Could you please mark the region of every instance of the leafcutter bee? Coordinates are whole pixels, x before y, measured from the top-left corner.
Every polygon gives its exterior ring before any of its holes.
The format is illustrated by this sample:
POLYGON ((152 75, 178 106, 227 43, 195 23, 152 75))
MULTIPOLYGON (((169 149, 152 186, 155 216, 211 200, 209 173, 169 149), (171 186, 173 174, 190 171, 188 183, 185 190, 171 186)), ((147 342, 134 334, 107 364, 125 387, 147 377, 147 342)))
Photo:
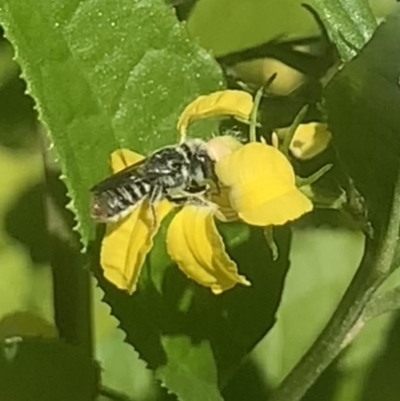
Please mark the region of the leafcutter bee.
POLYGON ((202 203, 202 197, 208 189, 208 181, 216 182, 214 167, 214 161, 207 151, 206 143, 199 139, 189 139, 179 144, 167 146, 154 152, 144 159, 107 178, 91 188, 92 198, 91 215, 94 220, 101 222, 117 222, 134 210, 141 200, 147 198, 154 217, 154 204, 161 199, 167 199, 178 204, 182 204, 192 201, 197 204, 202 203))

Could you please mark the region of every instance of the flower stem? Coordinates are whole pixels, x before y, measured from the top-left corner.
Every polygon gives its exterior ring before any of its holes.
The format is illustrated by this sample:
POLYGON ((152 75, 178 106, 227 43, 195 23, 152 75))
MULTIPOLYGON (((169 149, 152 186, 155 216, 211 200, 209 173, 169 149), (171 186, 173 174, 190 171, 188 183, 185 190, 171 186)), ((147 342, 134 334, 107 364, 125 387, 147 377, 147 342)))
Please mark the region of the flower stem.
POLYGON ((309 107, 308 105, 304 105, 295 117, 284 138, 281 151, 288 157, 289 155, 289 148, 295 133, 299 125, 300 125, 304 118, 307 112, 309 107))
POLYGON ((272 260, 275 261, 278 259, 279 255, 279 250, 274 238, 273 231, 273 226, 266 226, 268 227, 264 227, 263 233, 266 240, 268 246, 271 251, 272 256, 272 260))
POLYGON ((299 401, 320 375, 349 342, 349 335, 364 312, 372 296, 376 290, 392 271, 399 237, 400 221, 400 173, 396 185, 391 211, 390 222, 383 240, 378 243, 366 237, 366 250, 357 272, 333 315, 327 325, 311 347, 271 396, 270 401, 299 401))
POLYGON ((250 117, 250 119, 249 138, 250 142, 256 142, 257 138, 256 132, 257 122, 257 118, 259 106, 264 89, 264 87, 261 87, 256 93, 255 97, 254 98, 254 102, 250 117))
POLYGON ((326 164, 326 165, 322 167, 308 177, 304 178, 297 176, 296 177, 296 186, 299 187, 312 185, 314 183, 329 171, 333 166, 332 164, 326 164))
POLYGON ((400 286, 398 286, 393 289, 386 292, 378 296, 373 296, 367 304, 363 312, 359 318, 355 323, 352 328, 348 333, 342 345, 342 349, 353 340, 360 332, 365 325, 367 323, 371 320, 384 314, 390 312, 400 309, 400 286))

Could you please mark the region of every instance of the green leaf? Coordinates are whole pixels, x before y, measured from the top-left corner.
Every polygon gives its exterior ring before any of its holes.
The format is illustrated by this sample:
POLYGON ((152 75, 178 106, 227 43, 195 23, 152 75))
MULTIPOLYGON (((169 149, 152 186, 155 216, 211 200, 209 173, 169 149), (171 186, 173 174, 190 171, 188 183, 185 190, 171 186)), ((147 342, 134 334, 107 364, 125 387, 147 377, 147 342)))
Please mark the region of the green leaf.
POLYGON ((377 27, 377 23, 368 3, 363 0, 354 0, 350 1, 344 0, 333 0, 329 1, 319 0, 310 0, 310 5, 316 10, 324 24, 330 38, 337 48, 342 60, 346 62, 352 59, 371 37, 377 27))
MULTIPOLYGON (((94 266, 99 252, 89 212, 89 188, 108 174, 108 157, 113 150, 122 146, 144 153, 177 141, 176 124, 178 116, 188 102, 200 95, 219 89, 222 81, 221 73, 209 54, 191 42, 183 27, 161 0, 124 0, 114 3, 104 0, 62 0, 51 2, 0 0, 0 22, 14 47, 31 95, 35 100, 41 119, 47 127, 57 153, 84 245, 91 245, 94 266)), ((273 323, 288 265, 289 234, 286 228, 277 231, 277 239, 280 246, 280 260, 273 264, 261 231, 238 225, 229 225, 225 233, 229 251, 238 262, 240 270, 253 282, 252 288, 236 288, 218 297, 188 280, 170 261, 165 248, 165 224, 156 239, 156 243, 143 271, 138 290, 131 298, 103 281, 106 297, 127 335, 127 341, 132 344, 167 389, 186 401, 221 400, 220 390, 243 358, 263 336, 273 323)), ((193 127, 196 136, 211 136, 210 123, 200 123, 193 127)))
POLYGON ((16 56, 28 85, 28 91, 35 100, 41 119, 47 127, 57 151, 84 245, 94 238, 94 226, 89 217, 89 188, 108 174, 108 157, 113 150, 122 146, 145 152, 169 143, 176 141, 175 123, 179 113, 188 102, 199 95, 219 88, 221 84, 221 73, 208 54, 190 41, 183 27, 176 21, 172 11, 167 8, 161 0, 148 1, 130 0, 121 1, 116 5, 104 0, 65 0, 43 4, 32 0, 21 3, 10 0, 0 0, 0 21, 16 52, 16 56))
POLYGON ((357 186, 366 199, 374 225, 379 228, 387 220, 396 176, 399 168, 400 128, 400 114, 398 110, 400 99, 399 77, 400 73, 400 53, 399 49, 400 25, 400 9, 398 5, 396 11, 379 27, 371 40, 356 58, 346 65, 329 83, 324 92, 325 104, 330 129, 333 134, 333 142, 338 151, 340 159, 357 186))

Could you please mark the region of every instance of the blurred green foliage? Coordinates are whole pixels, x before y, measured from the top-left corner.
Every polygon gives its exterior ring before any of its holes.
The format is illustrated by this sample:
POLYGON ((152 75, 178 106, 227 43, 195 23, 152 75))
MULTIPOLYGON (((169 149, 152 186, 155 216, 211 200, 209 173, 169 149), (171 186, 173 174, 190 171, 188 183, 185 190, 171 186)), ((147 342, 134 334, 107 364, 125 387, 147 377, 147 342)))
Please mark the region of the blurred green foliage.
POLYGON ((12 59, 12 48, 4 39, 0 39, 0 114, 0 264, 3 276, 0 286, 0 321, 4 316, 14 312, 28 309, 42 315, 48 320, 52 320, 51 277, 48 263, 49 257, 48 240, 44 221, 43 194, 41 190, 43 185, 43 166, 40 154, 36 117, 32 100, 23 93, 25 84, 18 76, 18 66, 12 59))

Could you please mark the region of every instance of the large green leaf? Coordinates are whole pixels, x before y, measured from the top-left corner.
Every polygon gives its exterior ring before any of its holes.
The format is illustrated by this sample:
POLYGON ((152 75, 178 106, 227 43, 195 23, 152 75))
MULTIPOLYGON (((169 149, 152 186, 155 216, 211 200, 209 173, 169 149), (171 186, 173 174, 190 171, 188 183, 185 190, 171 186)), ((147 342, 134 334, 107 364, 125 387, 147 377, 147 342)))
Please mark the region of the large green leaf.
POLYGON ((329 124, 339 156, 356 185, 365 197, 370 209, 371 218, 377 227, 387 219, 400 160, 398 149, 400 149, 400 115, 399 111, 400 97, 399 79, 400 73, 400 9, 398 5, 396 11, 379 27, 371 40, 356 58, 346 65, 332 80, 327 87, 324 94, 329 124))
POLYGON ((91 1, 67 0, 46 2, 1 0, 0 5, 0 19, 8 38, 13 44, 31 95, 35 100, 41 119, 46 125, 56 148, 75 211, 84 245, 93 237, 93 225, 89 217, 88 188, 108 174, 108 157, 115 148, 125 146, 145 152, 176 140, 175 122, 179 112, 186 103, 202 93, 214 90, 221 85, 221 74, 208 54, 190 42, 183 28, 176 22, 172 10, 168 10, 161 0, 144 1, 132 0, 119 1, 117 5, 104 0, 91 1))
MULTIPOLYGON (((35 100, 41 119, 47 127, 56 150, 78 223, 84 245, 90 244, 97 256, 94 227, 89 217, 89 187, 107 175, 109 154, 116 148, 125 146, 144 153, 176 140, 176 120, 184 105, 197 96, 221 88, 221 74, 212 58, 203 50, 191 42, 182 26, 176 21, 172 12, 161 0, 124 0, 114 3, 104 0, 61 0, 49 2, 0 0, 0 22, 14 47, 31 95, 35 100)), ((221 400, 220 389, 241 360, 273 324, 288 264, 289 235, 286 229, 278 230, 277 237, 280 244, 280 260, 274 264, 261 232, 240 225, 230 226, 224 231, 230 251, 239 264, 240 270, 254 283, 251 288, 236 288, 216 298, 208 290, 188 281, 168 259, 164 242, 165 226, 160 232, 139 284, 139 291, 130 298, 103 281, 106 296, 127 335, 127 339, 135 348, 167 389, 186 401, 221 400)), ((211 135, 210 124, 197 124, 196 135, 211 135)))
POLYGON ((332 41, 336 46, 339 53, 343 61, 348 61, 354 57, 357 53, 371 37, 377 25, 375 18, 370 8, 369 3, 363 0, 351 0, 353 1, 339 0, 324 1, 322 0, 310 0, 311 6, 315 8, 321 19, 332 41))

